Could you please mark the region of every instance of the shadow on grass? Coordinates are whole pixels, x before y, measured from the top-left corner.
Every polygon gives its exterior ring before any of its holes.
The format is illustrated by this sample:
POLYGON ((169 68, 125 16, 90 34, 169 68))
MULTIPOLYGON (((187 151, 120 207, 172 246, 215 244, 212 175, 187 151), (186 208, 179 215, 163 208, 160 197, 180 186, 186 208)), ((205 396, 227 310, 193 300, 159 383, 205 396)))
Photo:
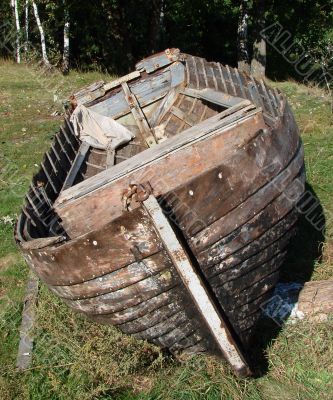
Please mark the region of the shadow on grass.
MULTIPOLYGON (((325 224, 326 222, 322 206, 311 185, 307 183, 305 189, 305 194, 302 198, 299 207, 301 213, 298 223, 298 231, 295 237, 291 241, 288 247, 287 259, 281 269, 280 276, 280 282, 286 283, 291 282, 298 283, 300 288, 289 296, 293 296, 292 302, 296 303, 300 289, 304 283, 310 280, 315 266, 322 258, 322 250, 325 239, 325 224)), ((291 306, 288 311, 284 316, 283 321, 265 316, 258 322, 253 339, 253 345, 249 353, 249 357, 255 371, 255 376, 262 376, 268 372, 268 360, 266 356, 266 349, 279 334, 283 326, 283 322, 290 316, 291 306)))

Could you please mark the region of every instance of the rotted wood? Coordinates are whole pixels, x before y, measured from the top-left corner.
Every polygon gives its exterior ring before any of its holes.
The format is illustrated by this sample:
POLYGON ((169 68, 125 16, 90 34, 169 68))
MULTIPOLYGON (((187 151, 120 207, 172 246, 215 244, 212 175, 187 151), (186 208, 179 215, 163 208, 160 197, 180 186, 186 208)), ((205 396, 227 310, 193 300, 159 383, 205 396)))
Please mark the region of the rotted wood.
POLYGON ((244 225, 235 229, 236 230, 213 244, 212 243, 204 249, 197 253, 197 257, 200 263, 208 267, 218 263, 231 254, 244 246, 263 234, 273 225, 290 212, 295 206, 304 192, 305 178, 304 170, 300 176, 295 179, 286 189, 282 194, 278 197, 264 209, 256 215, 244 225))
POLYGON ((237 97, 208 88, 199 90, 189 88, 185 88, 182 93, 188 96, 198 98, 225 107, 231 107, 245 100, 243 98, 237 97))
MULTIPOLYGON (((300 143, 298 150, 289 164, 280 172, 274 168, 265 174, 268 181, 265 185, 259 188, 255 186, 253 192, 248 191, 244 193, 240 192, 240 197, 238 206, 227 210, 223 210, 223 216, 219 217, 219 213, 215 214, 216 221, 211 220, 209 225, 199 232, 195 234, 191 241, 197 250, 203 249, 205 246, 209 246, 239 227, 253 217, 254 210, 258 213, 277 197, 292 181, 301 171, 304 166, 304 150, 300 143)), ((191 208, 193 215, 198 212, 198 205, 189 203, 187 206, 191 208)), ((180 216, 179 218, 184 226, 186 222, 184 217, 180 216)), ((219 172, 215 170, 215 176, 219 172)), ((232 201, 231 205, 236 205, 232 201)), ((178 195, 177 199, 182 198, 178 195)), ((186 233, 189 228, 185 229, 186 233)), ((204 183, 204 178, 201 183, 204 183)))
POLYGON ((236 373, 242 376, 247 376, 251 373, 242 353, 238 347, 221 314, 218 310, 200 278, 181 244, 177 238, 169 222, 163 212, 155 197, 151 195, 142 203, 151 217, 162 241, 180 277, 195 303, 198 310, 208 326, 219 348, 224 356, 233 367, 236 373))
POLYGON ((281 135, 277 135, 275 131, 268 131, 260 135, 260 133, 229 157, 225 155, 224 159, 217 168, 212 169, 191 179, 182 186, 165 195, 165 201, 174 209, 173 213, 185 235, 190 238, 202 229, 202 233, 198 234, 197 240, 209 241, 214 234, 221 236, 223 231, 240 225, 243 217, 253 212, 253 207, 257 205, 257 201, 267 204, 269 197, 273 198, 280 193, 284 186, 284 181, 292 175, 296 176, 303 164, 303 154, 297 135, 290 135, 287 139, 281 135), (266 188, 264 186, 275 178, 290 162, 295 155, 298 147, 300 147, 299 154, 290 171, 288 170, 266 188), (254 201, 245 207, 240 205, 261 188, 262 196, 258 193, 254 201), (221 224, 218 220, 225 216, 221 224), (214 221, 217 221, 215 225, 211 226, 214 221), (272 165, 272 159, 276 161, 272 165), (239 173, 235 174, 236 169, 239 173))
POLYGON ((38 277, 30 271, 27 281, 22 314, 22 319, 20 328, 19 332, 20 334, 20 338, 18 351, 16 363, 16 367, 20 370, 28 369, 31 365, 32 361, 32 356, 34 337, 35 313, 35 309, 38 295, 39 281, 38 277))
POLYGON ((158 143, 150 127, 144 114, 136 97, 130 90, 126 82, 121 84, 121 85, 125 95, 125 98, 129 106, 134 118, 145 141, 148 147, 152 147, 154 144, 158 143))
POLYGON ((235 268, 235 272, 237 272, 238 268, 244 265, 251 264, 252 257, 262 250, 276 242, 280 241, 287 234, 287 240, 295 233, 293 228, 297 221, 298 216, 296 211, 292 210, 287 216, 272 227, 259 237, 246 245, 223 260, 207 268, 203 267, 204 275, 210 279, 213 285, 215 280, 211 278, 217 277, 219 281, 224 279, 224 275, 227 279, 228 273, 235 268))
POLYGON ((289 107, 282 95, 272 91, 262 82, 254 81, 231 68, 171 51, 147 59, 137 66, 139 70, 108 84, 98 83, 80 96, 92 110, 114 118, 136 132, 137 139, 115 152, 89 150, 84 161, 76 166, 80 144, 68 123, 56 137, 52 150, 46 154, 41 170, 26 198, 27 204, 18 221, 16 239, 23 243, 22 250, 29 265, 54 292, 75 310, 82 312, 96 322, 116 325, 124 332, 149 341, 177 353, 220 350, 240 374, 248 375, 250 371, 234 335, 246 345, 260 315, 262 302, 267 300, 279 277, 279 268, 285 256, 286 246, 296 230, 297 213, 294 206, 304 189, 303 149, 298 139, 297 127, 289 107), (154 195, 144 201, 144 208, 137 197, 131 203, 131 211, 124 211, 124 190, 147 181, 152 185, 154 195), (68 235, 47 238, 48 220, 42 225, 38 220, 51 212, 54 218, 53 201, 56 210, 68 235), (161 210, 162 204, 167 206, 166 211, 182 230, 179 234, 186 240, 200 265, 200 275, 161 210), (168 139, 154 148, 146 149, 148 140, 155 135, 158 140, 168 139), (145 139, 140 142, 140 131, 145 139))
POLYGON ((159 274, 164 270, 170 268, 171 264, 166 255, 165 252, 161 251, 143 259, 127 265, 110 273, 104 275, 96 276, 96 278, 88 280, 84 282, 75 284, 58 286, 50 285, 50 289, 60 297, 72 300, 84 299, 107 293, 114 292, 118 290, 123 289, 152 276, 159 274))
POLYGON ((150 126, 154 128, 155 127, 157 126, 173 105, 177 99, 178 95, 180 91, 180 88, 174 88, 169 91, 169 92, 163 99, 160 104, 156 109, 150 119, 150 126))
POLYGON ((298 311, 302 313, 304 317, 309 319, 314 322, 319 321, 326 321, 329 317, 333 315, 333 280, 328 280, 324 281, 314 281, 306 282, 303 287, 299 294, 298 301, 298 311))
POLYGON ((66 190, 68 188, 72 186, 83 163, 89 150, 90 146, 87 142, 82 142, 76 155, 72 165, 64 182, 62 190, 66 190))
POLYGON ((189 129, 180 136, 176 136, 165 142, 160 143, 156 148, 149 149, 114 167, 106 174, 102 172, 91 179, 88 187, 86 182, 79 183, 75 188, 64 191, 55 204, 56 213, 61 217, 64 228, 71 237, 79 236, 88 229, 95 229, 107 222, 105 218, 115 218, 123 213, 121 200, 124 190, 133 182, 150 181, 157 195, 162 195, 182 184, 189 181, 193 176, 193 165, 196 165, 196 171, 199 175, 203 171, 213 168, 221 163, 221 150, 226 155, 233 152, 257 134, 258 130, 264 129, 265 125, 260 114, 256 110, 252 111, 239 105, 236 109, 241 108, 239 112, 232 113, 231 109, 189 129), (72 212, 75 207, 75 221, 72 212), (88 197, 84 195, 94 190, 88 197), (203 140, 208 136, 211 140, 203 140), (173 157, 167 156, 173 152, 173 157))
POLYGON ((64 300, 72 309, 89 314, 106 314, 118 312, 142 303, 154 297, 179 285, 179 278, 172 270, 166 269, 154 275, 147 278, 122 289, 105 293, 91 298, 74 300, 64 299, 64 300))
POLYGON ((41 249, 22 250, 29 265, 44 282, 51 285, 70 285, 80 283, 111 272, 156 253, 162 249, 149 218, 142 209, 138 208, 105 225, 101 230, 96 232, 92 231, 87 227, 87 233, 76 239, 64 243, 60 246, 56 245, 41 249), (73 269, 73 259, 78 267, 73 269))

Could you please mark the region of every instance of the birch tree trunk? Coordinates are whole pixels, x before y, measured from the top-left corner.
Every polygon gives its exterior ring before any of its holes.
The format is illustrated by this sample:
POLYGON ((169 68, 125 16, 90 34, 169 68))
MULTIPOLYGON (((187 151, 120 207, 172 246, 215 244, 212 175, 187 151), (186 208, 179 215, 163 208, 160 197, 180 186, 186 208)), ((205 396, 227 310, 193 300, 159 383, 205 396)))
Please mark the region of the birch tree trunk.
POLYGON ((25 3, 25 42, 24 46, 25 54, 26 60, 27 58, 28 53, 29 37, 29 0, 26 0, 25 3))
POLYGON ((14 20, 15 18, 16 32, 16 50, 15 48, 16 55, 16 59, 17 63, 20 63, 21 61, 21 56, 20 41, 20 37, 21 33, 19 17, 18 10, 18 5, 17 0, 11 0, 11 6, 13 10, 14 20))
POLYGON ((255 78, 260 79, 265 78, 266 66, 266 42, 262 35, 261 36, 261 32, 265 27, 265 9, 264 0, 258 0, 254 3, 254 7, 256 7, 256 18, 257 24, 255 32, 255 40, 253 46, 253 55, 251 63, 251 73, 255 78))
POLYGON ((63 65, 62 67, 64 75, 69 73, 69 66, 70 46, 69 32, 70 30, 70 19, 68 6, 66 0, 63 1, 64 9, 64 33, 63 31, 64 36, 63 51, 63 65))
POLYGON ((33 8, 36 21, 40 33, 42 52, 42 56, 44 64, 49 67, 50 65, 50 63, 47 56, 46 44, 44 30, 39 17, 38 8, 35 2, 36 1, 32 1, 33 8))
POLYGON ((248 48, 248 17, 249 19, 248 12, 248 0, 241 0, 240 7, 239 11, 240 11, 239 15, 238 28, 238 69, 243 72, 250 73, 250 68, 248 48))

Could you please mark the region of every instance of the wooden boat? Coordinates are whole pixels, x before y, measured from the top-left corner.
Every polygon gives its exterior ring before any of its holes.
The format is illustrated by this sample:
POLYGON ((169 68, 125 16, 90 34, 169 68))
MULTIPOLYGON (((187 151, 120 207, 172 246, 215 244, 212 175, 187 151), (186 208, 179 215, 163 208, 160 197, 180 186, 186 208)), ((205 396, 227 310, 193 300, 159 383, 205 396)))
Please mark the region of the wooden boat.
POLYGON ((225 357, 239 375, 251 374, 246 354, 261 312, 261 305, 269 298, 279 277, 279 269, 284 260, 288 243, 296 229, 297 213, 296 205, 304 190, 305 175, 302 146, 295 121, 285 97, 280 93, 230 67, 181 53, 178 49, 169 49, 138 62, 135 72, 109 83, 99 82, 83 89, 72 97, 73 114, 83 105, 85 112, 114 121, 134 134, 134 138, 116 148, 96 148, 74 132, 73 123, 67 118, 54 140, 28 190, 25 204, 17 222, 15 237, 29 266, 49 288, 73 309, 100 323, 114 325, 124 332, 149 341, 177 353, 211 352, 225 357))

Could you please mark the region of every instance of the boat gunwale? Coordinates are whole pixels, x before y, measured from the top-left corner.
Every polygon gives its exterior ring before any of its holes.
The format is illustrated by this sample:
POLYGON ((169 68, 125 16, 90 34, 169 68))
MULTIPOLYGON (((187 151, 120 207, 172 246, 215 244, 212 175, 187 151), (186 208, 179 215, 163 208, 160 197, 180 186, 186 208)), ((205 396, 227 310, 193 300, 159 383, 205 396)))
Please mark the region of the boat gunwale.
MULTIPOLYGON (((209 118, 194 126, 187 129, 175 136, 151 148, 145 150, 125 161, 112 167, 112 169, 103 171, 63 191, 54 202, 54 207, 60 209, 65 205, 97 191, 102 187, 106 187, 110 185, 128 174, 138 171, 143 168, 169 156, 192 145, 223 133, 256 115, 262 114, 262 109, 257 107, 248 100, 244 100, 244 108, 236 111, 240 112, 250 107, 249 113, 236 120, 230 122, 230 124, 221 127, 217 124, 223 122, 226 118, 235 116, 233 114, 229 115, 225 118, 220 118, 224 111, 214 116, 209 118), (188 137, 185 142, 172 149, 163 149, 169 147, 184 137, 188 136, 193 130, 195 135, 198 129, 202 126, 216 121, 217 126, 205 131, 195 138, 188 137), (150 154, 155 152, 157 147, 162 152, 155 157, 148 160, 143 163, 139 163, 141 158, 147 158, 150 154), (133 163, 133 160, 139 164, 131 168, 126 170, 127 165, 133 163), (92 183, 98 179, 102 179, 105 177, 106 180, 93 186, 92 183), (72 194, 80 191, 75 195, 72 194)), ((239 104, 234 107, 239 107, 239 104)), ((228 112, 231 108, 226 110, 228 112)))

